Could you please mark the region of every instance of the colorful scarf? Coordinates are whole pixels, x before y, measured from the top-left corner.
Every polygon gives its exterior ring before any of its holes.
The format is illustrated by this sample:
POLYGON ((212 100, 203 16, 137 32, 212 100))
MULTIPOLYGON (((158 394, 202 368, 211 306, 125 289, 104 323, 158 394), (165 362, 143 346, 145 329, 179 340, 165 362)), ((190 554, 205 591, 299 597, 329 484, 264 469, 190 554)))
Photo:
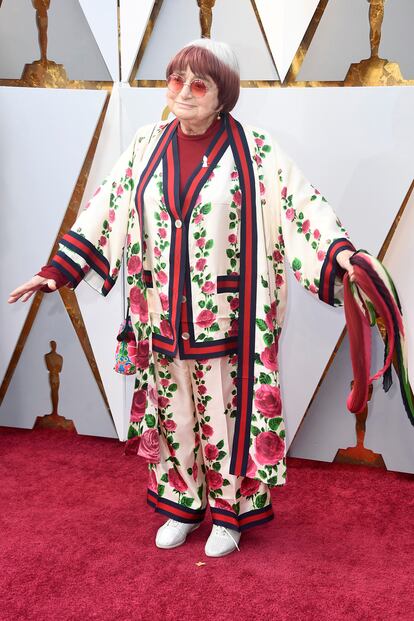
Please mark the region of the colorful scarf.
POLYGON ((349 333, 350 349, 354 378, 353 386, 347 400, 347 407, 351 413, 361 413, 367 405, 369 384, 383 375, 383 388, 386 393, 392 385, 391 364, 394 358, 394 366, 398 376, 403 403, 410 421, 414 426, 414 408, 413 395, 409 381, 408 373, 405 334, 401 306, 395 286, 390 275, 382 263, 364 250, 359 250, 349 259, 354 268, 355 282, 350 282, 348 272, 344 276, 344 305, 347 328, 349 333), (370 377, 371 359, 371 327, 377 323, 378 316, 382 318, 386 329, 384 365, 378 372, 370 377))

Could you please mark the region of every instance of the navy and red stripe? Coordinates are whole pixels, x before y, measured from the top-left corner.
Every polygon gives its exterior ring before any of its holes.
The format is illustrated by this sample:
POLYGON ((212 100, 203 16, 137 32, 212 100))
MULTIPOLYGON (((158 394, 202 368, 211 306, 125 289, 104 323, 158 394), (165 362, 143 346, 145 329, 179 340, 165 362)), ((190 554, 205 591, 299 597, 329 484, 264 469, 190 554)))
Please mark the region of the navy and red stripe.
POLYGON ((324 302, 333 306, 335 305, 334 290, 336 276, 343 276, 345 272, 343 268, 337 263, 336 258, 339 253, 344 250, 351 250, 355 252, 356 250, 352 243, 346 238, 338 238, 333 241, 327 250, 326 255, 321 268, 318 296, 324 302))
POLYGON ((245 513, 238 515, 230 511, 223 509, 214 507, 210 507, 213 523, 219 525, 238 531, 243 531, 255 526, 271 521, 275 517, 271 503, 260 509, 255 509, 245 513))
POLYGON ((239 283, 240 279, 239 275, 217 275, 217 293, 230 292, 239 292, 239 283))
POLYGON ((254 174, 248 143, 242 126, 229 114, 229 126, 230 142, 238 171, 242 196, 241 224, 240 271, 239 330, 242 335, 238 342, 237 404, 237 410, 230 467, 230 473, 240 476, 246 474, 249 451, 254 377, 255 329, 257 273, 257 233, 256 210, 256 194, 254 174))
POLYGON ((147 491, 147 503, 157 512, 167 516, 177 521, 187 523, 198 523, 203 520, 206 512, 206 508, 195 510, 167 499, 164 499, 152 490, 148 488, 147 491))

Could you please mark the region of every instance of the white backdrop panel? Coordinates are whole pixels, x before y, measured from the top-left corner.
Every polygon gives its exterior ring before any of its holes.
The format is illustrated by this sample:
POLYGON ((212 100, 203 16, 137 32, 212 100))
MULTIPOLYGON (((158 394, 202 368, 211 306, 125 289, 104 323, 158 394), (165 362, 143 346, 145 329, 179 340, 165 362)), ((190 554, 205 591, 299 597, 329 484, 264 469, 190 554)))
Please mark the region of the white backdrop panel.
POLYGON ((283 81, 287 73, 298 48, 306 31, 320 0, 273 0, 273 3, 268 0, 256 0, 257 9, 261 17, 262 24, 266 33, 266 37, 274 59, 281 80, 283 81))
POLYGON ((123 81, 128 81, 145 31, 150 14, 154 4, 155 0, 141 0, 138 2, 135 0, 120 0, 120 20, 121 42, 121 75, 123 81))
POLYGON ((2 380, 32 300, 27 303, 7 304, 8 293, 26 281, 46 263, 78 177, 106 96, 105 92, 70 90, 13 88, 3 87, 0 91, 0 131, 2 138, 0 145, 0 203, 3 214, 1 234, 0 261, 2 266, 0 284, 0 340, 1 344, 0 375, 2 380))
POLYGON ((117 6, 115 0, 79 0, 81 7, 83 11, 113 80, 119 80, 119 64, 118 41, 117 6))
MULTIPOLYGON (((125 439, 127 431, 128 418, 125 397, 125 391, 126 381, 124 376, 113 371, 116 338, 124 313, 124 297, 121 275, 115 286, 105 298, 84 282, 80 283, 76 290, 78 300, 89 338, 100 373, 116 427, 120 438, 125 439)), ((91 169, 81 205, 82 210, 85 204, 93 195, 96 189, 107 175, 119 157, 124 147, 120 133, 120 125, 119 86, 115 84, 112 91, 91 169)))
MULTIPOLYGON (((48 35, 47 58, 65 66, 69 80, 111 80, 111 76, 106 65, 98 45, 81 8, 78 0, 62 0, 58 2, 51 2, 48 14, 48 35)), ((36 20, 36 13, 30 1, 26 0, 3 0, 0 10, 0 78, 20 78, 25 64, 40 58, 36 20)))
MULTIPOLYGON (((348 230, 355 245, 377 255, 412 180, 413 172, 411 155, 414 136, 414 91, 403 87, 390 89, 385 88, 329 88, 265 90, 249 89, 244 90, 236 112, 239 118, 269 129, 316 187, 325 195, 348 230)), ((299 286, 289 271, 289 299, 285 330, 281 342, 281 374, 284 411, 287 422, 287 441, 289 446, 344 324, 343 311, 321 303, 299 286)))
POLYGON ((55 340, 57 344, 57 353, 63 356, 63 365, 60 379, 58 413, 73 421, 78 433, 108 437, 117 437, 115 429, 68 315, 59 294, 55 293, 45 295, 1 407, 0 424, 6 426, 32 428, 36 418, 50 413, 52 409, 48 371, 43 356, 51 350, 50 341, 55 340))

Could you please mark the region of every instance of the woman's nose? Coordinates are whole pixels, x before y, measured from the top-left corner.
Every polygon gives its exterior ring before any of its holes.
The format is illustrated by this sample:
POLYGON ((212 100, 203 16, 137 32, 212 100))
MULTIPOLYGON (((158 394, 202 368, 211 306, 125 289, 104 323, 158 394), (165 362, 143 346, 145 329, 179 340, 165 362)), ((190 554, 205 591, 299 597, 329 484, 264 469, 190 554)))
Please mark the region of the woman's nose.
POLYGON ((191 89, 190 85, 185 83, 181 91, 181 96, 185 98, 188 98, 192 96, 191 89))

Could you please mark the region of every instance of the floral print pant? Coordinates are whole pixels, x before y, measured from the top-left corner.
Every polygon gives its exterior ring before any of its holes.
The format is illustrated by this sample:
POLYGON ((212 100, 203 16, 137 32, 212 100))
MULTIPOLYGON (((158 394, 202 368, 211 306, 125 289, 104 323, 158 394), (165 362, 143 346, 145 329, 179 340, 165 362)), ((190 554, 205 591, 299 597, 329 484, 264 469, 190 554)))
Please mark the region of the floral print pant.
POLYGON ((156 511, 176 520, 188 523, 197 523, 202 521, 209 503, 213 523, 241 531, 271 520, 274 516, 272 507, 269 487, 256 479, 229 474, 235 415, 237 353, 206 360, 183 359, 154 352, 161 432, 161 459, 159 464, 149 464, 149 477, 147 501, 156 511))

